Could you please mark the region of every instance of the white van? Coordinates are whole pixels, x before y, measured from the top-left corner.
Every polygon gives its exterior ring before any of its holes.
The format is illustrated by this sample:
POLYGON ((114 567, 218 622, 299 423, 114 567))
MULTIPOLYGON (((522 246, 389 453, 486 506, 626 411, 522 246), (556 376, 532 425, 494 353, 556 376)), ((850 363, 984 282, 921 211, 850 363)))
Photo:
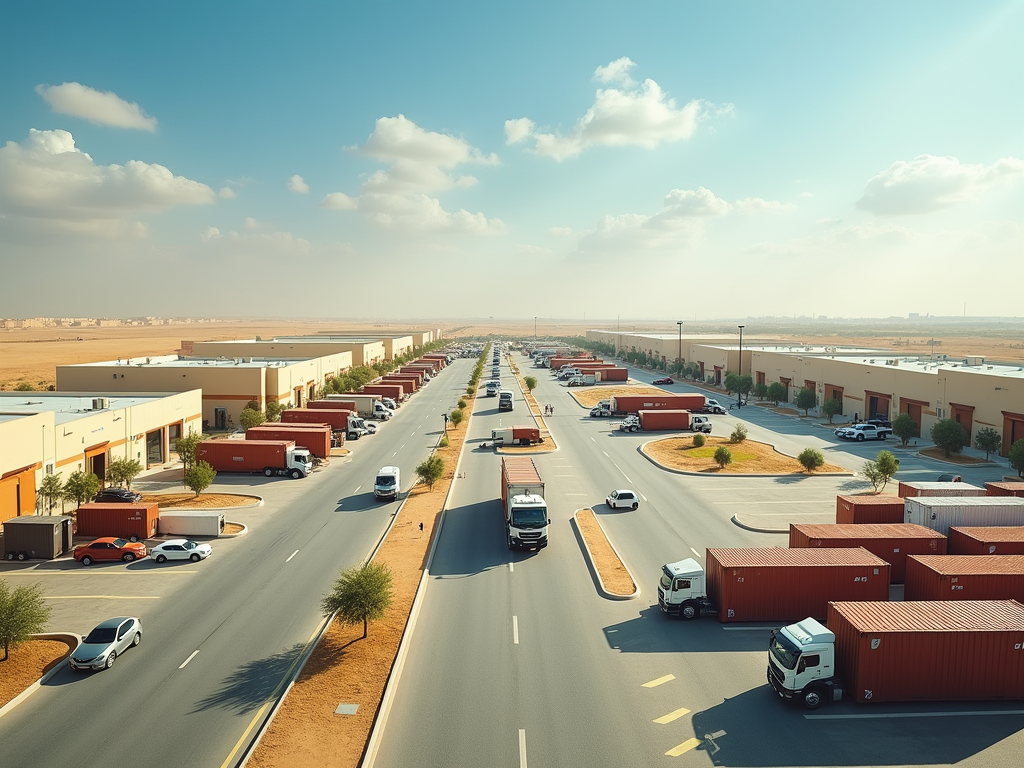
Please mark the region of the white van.
POLYGON ((400 487, 400 469, 396 466, 384 466, 379 471, 376 476, 374 484, 374 496, 376 500, 385 499, 397 500, 400 487))

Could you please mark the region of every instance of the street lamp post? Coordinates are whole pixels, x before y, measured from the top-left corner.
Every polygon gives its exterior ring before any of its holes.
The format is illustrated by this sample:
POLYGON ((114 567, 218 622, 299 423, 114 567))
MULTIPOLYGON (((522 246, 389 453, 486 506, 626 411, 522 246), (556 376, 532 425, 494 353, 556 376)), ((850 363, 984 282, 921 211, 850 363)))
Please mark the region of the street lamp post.
POLYGON ((535 331, 534 335, 536 341, 537 338, 537 318, 535 315, 535 331))
POLYGON ((677 362, 677 366, 681 366, 682 359, 681 356, 681 333, 682 329, 683 321, 677 321, 678 331, 678 343, 677 362))
MULTIPOLYGON (((739 361, 738 365, 739 369, 739 377, 742 378, 742 338, 744 325, 738 325, 739 333, 739 361)), ((742 407, 743 395, 739 392, 738 403, 738 407, 742 407)))

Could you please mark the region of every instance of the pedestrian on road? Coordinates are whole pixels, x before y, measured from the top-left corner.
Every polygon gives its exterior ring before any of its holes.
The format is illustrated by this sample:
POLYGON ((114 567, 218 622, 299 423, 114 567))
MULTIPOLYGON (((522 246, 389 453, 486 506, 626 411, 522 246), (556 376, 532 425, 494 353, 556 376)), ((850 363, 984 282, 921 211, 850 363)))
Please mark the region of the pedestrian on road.
POLYGON ((554 416, 553 415, 553 405, 552 405, 550 406, 549 407, 550 411, 550 415, 554 416))

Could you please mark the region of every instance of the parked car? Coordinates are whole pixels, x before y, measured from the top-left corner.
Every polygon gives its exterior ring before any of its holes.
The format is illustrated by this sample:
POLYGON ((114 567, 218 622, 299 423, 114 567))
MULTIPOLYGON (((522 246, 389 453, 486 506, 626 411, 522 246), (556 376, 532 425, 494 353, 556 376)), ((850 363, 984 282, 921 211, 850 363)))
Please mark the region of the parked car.
POLYGON ((937 482, 962 482, 962 479, 960 475, 949 473, 943 473, 938 476, 937 482))
POLYGON ((858 441, 863 441, 869 439, 874 439, 883 440, 891 435, 891 430, 882 427, 878 427, 872 424, 861 423, 855 425, 837 428, 834 432, 835 435, 843 439, 854 439, 858 441))
POLYGON ((117 617, 108 619, 95 627, 72 654, 69 663, 71 670, 92 670, 109 669, 113 664, 117 656, 124 652, 130 647, 139 645, 142 638, 141 619, 132 617, 117 617))
POLYGON ((606 503, 610 508, 615 509, 627 507, 633 510, 637 509, 640 503, 638 495, 634 492, 630 490, 614 490, 606 497, 606 503))
POLYGON ((651 383, 658 385, 669 385, 674 384, 674 380, 670 377, 665 377, 656 379, 651 383))
POLYGON ((716 399, 706 399, 702 411, 703 413, 722 414, 726 414, 726 408, 720 404, 716 399))
POLYGON ((158 563, 162 563, 168 560, 189 560, 197 562, 209 556, 212 552, 212 548, 209 544, 196 542, 188 539, 170 539, 150 549, 149 555, 158 563))
POLYGON ((878 427, 887 428, 885 429, 891 428, 892 425, 890 421, 886 416, 877 415, 865 421, 866 424, 870 424, 878 427))
POLYGON ((126 539, 110 537, 101 537, 87 544, 76 546, 73 552, 73 558, 86 566, 99 561, 111 561, 120 560, 126 562, 131 562, 147 555, 147 549, 145 544, 141 542, 131 542, 126 539))
POLYGON ((374 422, 364 421, 364 429, 367 434, 376 434, 377 430, 377 424, 373 423, 374 422))
POLYGON ((142 501, 142 494, 125 489, 116 487, 101 489, 93 499, 94 502, 107 503, 136 503, 142 501))

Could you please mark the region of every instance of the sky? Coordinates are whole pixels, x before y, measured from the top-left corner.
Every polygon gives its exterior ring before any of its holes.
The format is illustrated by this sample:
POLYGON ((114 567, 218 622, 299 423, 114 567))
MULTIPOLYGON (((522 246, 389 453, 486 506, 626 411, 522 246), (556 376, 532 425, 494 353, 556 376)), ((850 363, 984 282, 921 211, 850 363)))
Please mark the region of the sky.
POLYGON ((1023 315, 1019 288, 1024 262, 1024 2, 588 2, 446 3, 264 2, 51 2, 7 5, 0 31, 0 316, 423 317, 697 318, 776 316, 1023 315))

